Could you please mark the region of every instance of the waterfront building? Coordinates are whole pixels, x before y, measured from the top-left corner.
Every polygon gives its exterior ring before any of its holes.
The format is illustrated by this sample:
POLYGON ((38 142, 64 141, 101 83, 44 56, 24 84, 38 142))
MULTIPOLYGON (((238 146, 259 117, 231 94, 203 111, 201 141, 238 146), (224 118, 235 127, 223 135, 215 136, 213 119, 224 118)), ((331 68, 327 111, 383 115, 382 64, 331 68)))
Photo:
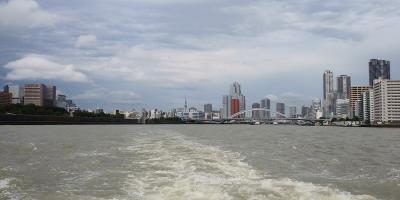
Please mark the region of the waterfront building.
POLYGON ((378 79, 374 81, 373 89, 374 103, 374 123, 382 123, 387 124, 396 123, 400 123, 400 80, 394 80, 378 79))
POLYGON ((228 95, 224 95, 222 99, 222 117, 225 118, 229 118, 230 116, 230 110, 231 104, 230 106, 231 100, 230 102, 231 97, 228 95))
POLYGON ((210 104, 204 104, 204 119, 212 119, 213 113, 212 108, 212 104, 208 103, 210 104))
POLYGON ((60 108, 66 108, 67 104, 66 99, 67 101, 66 96, 66 95, 59 94, 58 96, 57 94, 57 102, 56 106, 60 108))
POLYGON ((312 109, 315 110, 321 110, 321 99, 317 98, 315 99, 313 99, 312 102, 312 109))
POLYGON ((45 86, 42 84, 25 84, 24 87, 24 105, 33 104, 37 106, 44 106, 44 100, 45 86))
MULTIPOLYGON (((253 110, 252 113, 252 119, 261 119, 262 115, 261 113, 263 113, 259 110, 253 110)), ((252 108, 261 108, 261 107, 260 103, 253 103, 252 106, 252 108)))
POLYGON ((25 105, 32 104, 39 106, 45 106, 52 107, 56 105, 56 86, 53 86, 41 84, 25 84, 24 87, 24 103, 25 105))
POLYGON ((271 109, 270 103, 270 99, 266 98, 262 99, 261 100, 261 108, 267 109, 270 111, 261 111, 261 118, 264 119, 270 119, 271 117, 271 113, 270 109, 271 109))
POLYGON ((10 105, 12 102, 12 94, 8 92, 4 91, 2 92, 0 92, 0 105, 4 106, 5 105, 10 105))
POLYGON ((104 113, 104 110, 101 108, 96 108, 94 111, 94 113, 98 114, 103 113, 104 113))
POLYGON ((56 105, 56 86, 49 85, 45 85, 44 90, 45 88, 44 95, 44 106, 51 107, 57 106, 56 105))
POLYGON ((373 86, 374 80, 381 78, 390 80, 390 61, 375 59, 371 59, 369 63, 369 85, 372 86, 373 86))
POLYGON ((286 118, 285 113, 285 104, 283 103, 279 103, 279 101, 276 105, 276 118, 279 119, 286 118))
POLYGON ((347 75, 341 75, 337 77, 337 98, 340 99, 348 99, 350 98, 351 82, 351 77, 347 75))
POLYGON ((362 93, 371 89, 371 87, 369 86, 353 86, 351 87, 350 96, 350 101, 351 117, 357 116, 360 117, 360 109, 358 106, 356 109, 356 106, 357 102, 361 100, 362 93))
MULTIPOLYGON (((241 92, 241 87, 239 83, 235 82, 230 86, 230 93, 229 95, 225 95, 224 94, 222 103, 223 105, 223 117, 225 118, 229 118, 233 115, 246 109, 246 104, 245 97, 241 92)), ((243 114, 237 117, 244 118, 245 114, 243 114)))
POLYGON ((207 113, 211 113, 212 111, 212 104, 204 104, 204 112, 207 113))
POLYGON ((373 112, 371 112, 371 107, 373 110, 373 98, 370 97, 373 96, 373 91, 371 88, 370 90, 363 92, 361 98, 362 106, 363 106, 362 110, 363 112, 362 117, 363 117, 362 119, 364 123, 370 123, 372 118, 370 117, 373 116, 373 112), (372 103, 371 101, 372 99, 372 103))
POLYGON ((23 100, 24 92, 23 88, 19 85, 6 85, 4 90, 12 94, 12 104, 23 104, 23 100))
POLYGON ((297 107, 295 106, 290 106, 289 109, 289 118, 297 118, 297 107))
POLYGON ((326 70, 323 75, 323 95, 324 105, 323 107, 324 115, 326 118, 330 118, 333 116, 334 112, 335 97, 333 85, 334 85, 333 76, 333 72, 329 70, 326 70))
POLYGON ((310 118, 310 116, 312 112, 312 108, 307 106, 305 106, 303 105, 301 109, 301 117, 306 118, 310 118))
POLYGON ((336 118, 341 119, 345 119, 350 117, 350 100, 348 99, 337 99, 336 106, 336 118))

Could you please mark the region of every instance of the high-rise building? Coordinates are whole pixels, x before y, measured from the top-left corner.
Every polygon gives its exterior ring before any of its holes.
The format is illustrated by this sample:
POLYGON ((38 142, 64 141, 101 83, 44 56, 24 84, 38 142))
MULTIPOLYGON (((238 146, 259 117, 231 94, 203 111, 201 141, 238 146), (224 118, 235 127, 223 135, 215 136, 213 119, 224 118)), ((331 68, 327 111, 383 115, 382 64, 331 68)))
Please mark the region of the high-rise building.
POLYGON ((236 97, 232 97, 231 100, 231 106, 230 115, 233 115, 239 112, 240 112, 240 100, 236 97))
POLYGON ((400 80, 390 80, 378 79, 374 81, 373 91, 374 101, 374 117, 373 122, 378 123, 390 124, 393 123, 400 123, 400 80))
MULTIPOLYGON (((262 108, 270 110, 271 108, 270 103, 270 99, 266 98, 265 98, 261 100, 261 108, 262 108)), ((261 112, 261 116, 263 119, 267 119, 271 118, 271 112, 269 111, 265 111, 265 110, 261 112)))
POLYGON ((358 101, 361 101, 361 97, 363 92, 367 91, 372 88, 369 86, 353 86, 351 87, 350 96, 350 101, 351 117, 358 116, 359 118, 361 113, 359 112, 361 108, 357 107, 356 109, 356 106, 358 101))
POLYGON ((37 106, 44 106, 44 100, 45 86, 42 84, 25 84, 24 89, 24 105, 33 104, 37 106))
POLYGON ((334 112, 335 97, 333 85, 334 84, 333 77, 333 72, 328 70, 324 72, 323 77, 323 94, 324 106, 323 108, 324 112, 324 116, 327 118, 329 118, 333 116, 334 112))
POLYGON ((285 113, 285 104, 283 103, 279 103, 279 101, 276 105, 276 118, 279 119, 286 118, 285 113))
POLYGON ((207 113, 212 113, 212 104, 204 104, 204 112, 207 113))
POLYGON ((44 100, 44 106, 51 107, 57 106, 56 105, 56 86, 45 85, 44 100))
POLYGON ((313 99, 312 102, 312 109, 316 111, 317 110, 321 110, 321 99, 317 98, 315 99, 313 99))
POLYGON ((312 108, 307 106, 302 106, 301 111, 301 116, 304 118, 309 118, 312 112, 312 108))
MULTIPOLYGON (((253 110, 252 113, 252 119, 261 119, 261 111, 259 110, 253 110)), ((252 106, 252 108, 259 108, 261 107, 260 103, 253 103, 252 106)))
POLYGON ((351 77, 346 75, 341 75, 337 77, 337 98, 340 99, 348 99, 350 98, 351 82, 351 77))
MULTIPOLYGON (((245 97, 241 92, 241 87, 239 83, 235 82, 230 86, 230 95, 227 95, 223 96, 223 117, 225 118, 229 118, 233 115, 246 109, 246 104, 245 97)), ((244 118, 245 114, 241 114, 240 116, 237 117, 244 118)))
POLYGON ((227 95, 225 95, 223 96, 222 105, 223 105, 222 108, 222 117, 224 118, 228 118, 232 115, 230 115, 231 105, 231 96, 227 95))
POLYGON ((47 106, 52 107, 56 105, 56 87, 42 84, 25 84, 24 89, 24 103, 25 105, 32 104, 39 106, 47 106))
POLYGON ((369 63, 369 82, 370 86, 373 86, 374 80, 379 78, 386 79, 390 80, 390 61, 375 59, 371 59, 369 63))
POLYGON ((295 106, 290 106, 289 109, 289 117, 292 118, 297 118, 297 107, 295 106))

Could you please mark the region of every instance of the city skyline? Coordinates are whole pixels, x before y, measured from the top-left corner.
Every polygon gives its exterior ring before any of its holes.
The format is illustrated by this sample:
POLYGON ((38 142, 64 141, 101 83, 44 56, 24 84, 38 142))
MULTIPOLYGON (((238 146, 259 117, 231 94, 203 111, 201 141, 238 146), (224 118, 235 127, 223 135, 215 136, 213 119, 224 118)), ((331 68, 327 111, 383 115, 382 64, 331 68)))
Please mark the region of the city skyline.
POLYGON ((0 27, 2 31, 0 35, 0 72, 2 85, 10 84, 39 83, 54 85, 83 108, 127 109, 154 108, 168 109, 182 106, 186 95, 190 106, 201 108, 204 103, 212 103, 215 108, 221 107, 221 95, 226 93, 226 86, 235 81, 240 82, 246 97, 246 108, 266 97, 275 103, 279 101, 291 106, 309 105, 312 99, 321 97, 321 74, 328 69, 338 75, 345 74, 351 76, 352 85, 368 85, 368 62, 373 58, 391 61, 391 79, 399 79, 399 59, 400 42, 393 39, 400 33, 400 17, 396 10, 397 2, 391 1, 377 5, 375 1, 350 1, 345 5, 335 1, 328 3, 315 2, 269 1, 216 2, 212 1, 113 1, 73 1, 63 2, 23 0, 0 1, 0 27))

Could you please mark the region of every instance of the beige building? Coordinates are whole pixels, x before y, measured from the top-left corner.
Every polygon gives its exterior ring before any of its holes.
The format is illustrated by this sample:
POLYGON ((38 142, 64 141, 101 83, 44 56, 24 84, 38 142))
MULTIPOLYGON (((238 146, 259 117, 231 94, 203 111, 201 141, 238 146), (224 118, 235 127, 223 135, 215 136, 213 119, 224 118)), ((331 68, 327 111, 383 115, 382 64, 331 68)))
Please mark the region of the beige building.
POLYGON ((373 91, 374 99, 374 105, 373 110, 374 108, 373 123, 382 123, 386 124, 395 123, 400 123, 400 80, 394 80, 378 79, 374 81, 373 91))
POLYGON ((48 106, 50 107, 55 106, 56 94, 56 87, 54 86, 47 86, 43 84, 25 84, 24 89, 24 103, 25 105, 32 104, 39 106, 48 106))
POLYGON ((369 86, 352 86, 350 92, 350 101, 351 113, 353 117, 355 112, 356 104, 359 100, 360 102, 362 98, 362 93, 372 88, 369 86))

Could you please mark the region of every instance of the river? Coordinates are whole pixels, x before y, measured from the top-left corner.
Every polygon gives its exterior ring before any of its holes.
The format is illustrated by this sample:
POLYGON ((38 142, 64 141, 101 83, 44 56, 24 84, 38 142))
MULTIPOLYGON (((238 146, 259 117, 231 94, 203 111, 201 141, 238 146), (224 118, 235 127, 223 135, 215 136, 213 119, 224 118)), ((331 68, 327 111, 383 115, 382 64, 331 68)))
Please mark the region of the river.
POLYGON ((161 199, 170 200, 257 199, 286 200, 309 199, 319 200, 329 199, 385 199, 396 200, 400 199, 400 129, 283 126, 263 125, 256 126, 244 125, 79 125, 77 126, 0 126, 0 199, 51 199, 64 200, 80 199, 84 200, 99 199, 127 200, 134 199, 161 199))

